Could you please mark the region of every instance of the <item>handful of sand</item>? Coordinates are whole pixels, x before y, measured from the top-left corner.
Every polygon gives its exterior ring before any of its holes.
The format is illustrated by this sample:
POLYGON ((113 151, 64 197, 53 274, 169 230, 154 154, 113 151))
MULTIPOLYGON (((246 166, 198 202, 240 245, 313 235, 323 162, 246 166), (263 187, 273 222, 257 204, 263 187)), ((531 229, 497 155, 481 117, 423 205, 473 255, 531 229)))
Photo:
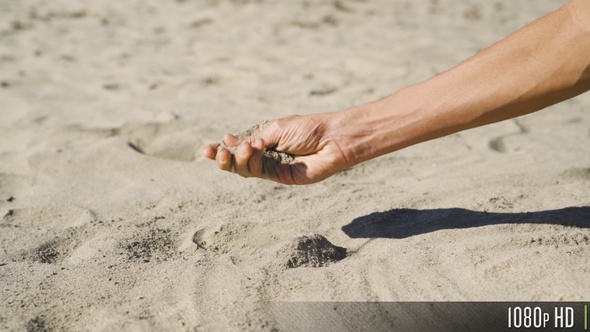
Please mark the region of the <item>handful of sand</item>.
MULTIPOLYGON (((265 148, 262 153, 262 162, 265 174, 269 178, 276 175, 278 172, 278 164, 294 164, 294 156, 290 154, 278 151, 273 148, 265 148)), ((236 134, 237 138, 249 137, 262 130, 274 121, 272 120, 264 120, 236 134)), ((238 148, 236 147, 229 147, 222 141, 218 142, 218 151, 223 148, 228 150, 233 156, 238 148)))

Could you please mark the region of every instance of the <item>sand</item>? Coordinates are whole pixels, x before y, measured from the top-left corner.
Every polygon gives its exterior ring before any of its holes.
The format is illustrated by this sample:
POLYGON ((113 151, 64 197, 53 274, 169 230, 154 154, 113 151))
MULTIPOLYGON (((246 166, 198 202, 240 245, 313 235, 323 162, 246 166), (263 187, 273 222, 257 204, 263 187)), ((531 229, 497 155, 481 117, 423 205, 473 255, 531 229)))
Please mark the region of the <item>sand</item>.
MULTIPOLYGON (((279 151, 272 147, 267 147, 262 150, 262 167, 265 178, 268 179, 275 178, 278 173, 279 164, 293 164, 295 161, 295 156, 291 154, 279 151)), ((234 135, 238 138, 247 140, 245 141, 250 141, 258 136, 258 134, 273 122, 273 120, 263 120, 234 135)), ((222 149, 226 149, 233 155, 235 154, 238 148, 233 146, 228 146, 223 140, 208 144, 219 151, 222 149)), ((235 172, 232 167, 232 172, 235 172)))
POLYGON ((430 1, 419 5, 409 1, 226 1, 20 1, 0 1, 0 328, 7 330, 162 330, 271 330, 280 325, 269 305, 283 301, 496 301, 508 300, 590 301, 590 95, 586 94, 531 115, 428 142, 364 163, 311 186, 285 186, 259 179, 246 179, 218 170, 214 163, 199 156, 203 146, 262 121, 288 115, 340 110, 385 96, 400 88, 440 73, 541 15, 556 9, 563 1, 430 1), (333 245, 297 246, 305 238, 324 238, 333 245), (322 260, 317 257, 345 250, 345 258, 322 260))

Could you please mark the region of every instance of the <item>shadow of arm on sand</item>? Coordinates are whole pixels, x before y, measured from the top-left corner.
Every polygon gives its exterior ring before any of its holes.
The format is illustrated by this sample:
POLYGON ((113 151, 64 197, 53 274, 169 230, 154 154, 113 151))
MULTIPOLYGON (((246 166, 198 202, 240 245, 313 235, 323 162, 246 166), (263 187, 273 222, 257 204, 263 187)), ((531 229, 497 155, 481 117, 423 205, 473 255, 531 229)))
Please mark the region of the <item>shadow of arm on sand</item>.
POLYGON ((549 224, 583 228, 590 228, 590 207, 570 207, 561 209, 535 212, 509 213, 481 212, 458 208, 424 210, 406 209, 395 209, 388 211, 374 213, 354 219, 351 223, 342 227, 343 232, 351 238, 393 238, 400 239, 446 229, 462 229, 504 224, 549 224))

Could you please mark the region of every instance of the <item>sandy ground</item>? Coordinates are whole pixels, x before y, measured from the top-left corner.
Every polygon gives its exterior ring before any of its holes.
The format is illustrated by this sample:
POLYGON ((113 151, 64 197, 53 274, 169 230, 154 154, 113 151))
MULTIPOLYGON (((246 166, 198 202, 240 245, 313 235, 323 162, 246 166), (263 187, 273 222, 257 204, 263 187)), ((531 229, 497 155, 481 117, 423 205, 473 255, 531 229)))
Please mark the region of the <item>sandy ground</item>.
POLYGON ((293 114, 340 110, 388 95, 398 89, 440 73, 543 14, 558 8, 564 1, 523 0, 519 1, 432 0, 418 4, 412 1, 227 0, 143 1, 19 0, 0 3, 0 328, 8 330, 272 330, 275 326, 267 304, 279 301, 434 301, 549 300, 590 301, 590 95, 584 95, 532 115, 421 144, 349 169, 317 185, 288 187, 256 179, 243 179, 221 171, 198 154, 206 143, 220 140, 224 132, 237 132, 261 120, 293 114), (310 253, 300 248, 307 241, 318 248, 310 253), (327 256, 341 251, 345 247, 347 257, 327 256))

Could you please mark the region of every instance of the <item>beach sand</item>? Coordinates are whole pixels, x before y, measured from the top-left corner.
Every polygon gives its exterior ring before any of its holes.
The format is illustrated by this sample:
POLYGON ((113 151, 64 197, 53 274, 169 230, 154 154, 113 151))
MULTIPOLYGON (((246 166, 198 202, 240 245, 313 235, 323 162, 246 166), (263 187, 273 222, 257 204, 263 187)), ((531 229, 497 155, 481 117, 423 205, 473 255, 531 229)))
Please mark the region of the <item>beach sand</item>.
POLYGON ((308 186, 285 186, 258 179, 245 179, 219 170, 199 153, 207 143, 219 141, 225 132, 237 132, 260 121, 289 115, 341 110, 382 97, 444 71, 538 17, 558 8, 565 1, 518 1, 432 0, 419 5, 410 1, 269 1, 225 0, 129 1, 19 0, 0 3, 0 330, 161 330, 271 330, 277 326, 268 303, 304 301, 590 301, 590 94, 583 95, 532 115, 456 134, 399 151, 348 169, 320 183, 308 186))

